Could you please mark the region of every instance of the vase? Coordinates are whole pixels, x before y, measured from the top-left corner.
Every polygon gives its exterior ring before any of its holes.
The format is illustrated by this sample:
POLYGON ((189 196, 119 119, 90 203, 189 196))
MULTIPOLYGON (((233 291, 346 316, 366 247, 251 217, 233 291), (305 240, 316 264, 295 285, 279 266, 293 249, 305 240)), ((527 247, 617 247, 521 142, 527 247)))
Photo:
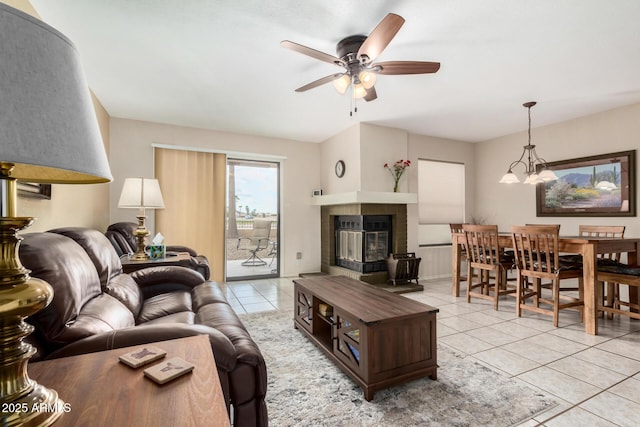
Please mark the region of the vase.
POLYGON ((396 180, 394 185, 393 192, 398 192, 399 180, 396 180))

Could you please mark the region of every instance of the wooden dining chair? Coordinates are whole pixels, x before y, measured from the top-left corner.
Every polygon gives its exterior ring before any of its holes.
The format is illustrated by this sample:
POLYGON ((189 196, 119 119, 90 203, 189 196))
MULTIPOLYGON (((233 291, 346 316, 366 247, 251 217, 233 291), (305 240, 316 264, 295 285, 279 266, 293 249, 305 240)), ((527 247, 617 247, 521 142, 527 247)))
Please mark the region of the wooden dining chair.
POLYGON ((499 244, 497 225, 477 225, 463 224, 464 238, 468 262, 467 271, 467 302, 471 302, 471 297, 479 298, 493 301, 494 309, 498 311, 499 296, 515 293, 515 287, 507 285, 507 271, 513 266, 513 258, 505 256, 499 244), (476 269, 478 273, 474 275, 476 269))
MULTIPOLYGON (((462 229, 463 224, 461 223, 449 223, 452 236, 455 234, 463 234, 464 232, 463 227, 462 229)), ((462 262, 466 262, 467 260, 466 250, 463 244, 460 250, 460 261, 462 262)), ((461 275, 460 277, 460 281, 466 281, 468 277, 461 275)))
MULTIPOLYGON (((611 226, 589 225, 579 225, 579 235, 589 237, 601 237, 624 238, 625 226, 611 226)), ((619 283, 609 281, 599 282, 599 291, 598 298, 604 303, 606 297, 606 306, 613 307, 617 303, 619 308, 620 302, 620 287, 619 283)), ((620 262, 621 253, 614 253, 598 254, 598 259, 610 260, 616 262, 620 262)), ((607 314, 609 319, 613 318, 613 313, 609 311, 607 314)))
MULTIPOLYGON (((640 267, 636 266, 628 266, 623 264, 619 264, 614 266, 598 266, 596 282, 602 284, 606 282, 610 283, 623 284, 640 288, 640 267)), ((614 300, 613 305, 605 305, 600 297, 596 302, 596 309, 612 315, 617 314, 640 320, 640 305, 631 301, 627 302, 622 302, 619 300, 614 300), (622 304, 630 308, 628 311, 620 309, 622 304)))
POLYGON ((516 309, 519 318, 524 310, 552 316, 555 328, 559 323, 559 314, 560 310, 569 308, 578 309, 582 320, 584 302, 583 287, 579 280, 578 298, 566 294, 561 290, 560 281, 567 279, 579 279, 583 276, 579 264, 561 264, 559 258, 559 247, 558 243, 559 231, 559 225, 538 225, 536 226, 512 226, 510 231, 512 236, 517 271, 516 298, 516 309), (542 285, 542 280, 550 280, 551 286, 548 292, 542 285), (526 286, 530 278, 532 282, 531 287, 526 286), (531 300, 532 304, 526 304, 531 300))

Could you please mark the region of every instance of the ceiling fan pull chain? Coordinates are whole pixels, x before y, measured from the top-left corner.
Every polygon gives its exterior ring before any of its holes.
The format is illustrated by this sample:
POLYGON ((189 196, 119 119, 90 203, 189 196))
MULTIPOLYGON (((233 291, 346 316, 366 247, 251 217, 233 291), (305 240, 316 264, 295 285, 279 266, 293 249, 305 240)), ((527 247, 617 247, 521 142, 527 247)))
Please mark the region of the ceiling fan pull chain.
POLYGON ((352 94, 350 97, 350 109, 349 114, 350 112, 350 117, 353 117, 354 107, 353 108, 354 101, 354 97, 355 99, 353 92, 353 84, 350 85, 350 86, 352 93, 352 94))

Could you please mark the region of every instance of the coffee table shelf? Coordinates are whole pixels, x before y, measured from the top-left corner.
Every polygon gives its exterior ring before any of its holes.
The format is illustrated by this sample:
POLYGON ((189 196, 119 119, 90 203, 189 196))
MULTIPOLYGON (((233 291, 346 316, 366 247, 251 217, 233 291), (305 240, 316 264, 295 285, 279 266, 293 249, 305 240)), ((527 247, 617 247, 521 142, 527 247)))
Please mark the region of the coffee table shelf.
POLYGON ((438 309, 375 287, 360 281, 344 276, 318 276, 294 280, 295 303, 294 308, 294 326, 300 330, 364 390, 365 400, 372 400, 376 391, 426 376, 437 380, 436 314, 438 309), (331 314, 321 314, 321 308, 331 307, 331 314))

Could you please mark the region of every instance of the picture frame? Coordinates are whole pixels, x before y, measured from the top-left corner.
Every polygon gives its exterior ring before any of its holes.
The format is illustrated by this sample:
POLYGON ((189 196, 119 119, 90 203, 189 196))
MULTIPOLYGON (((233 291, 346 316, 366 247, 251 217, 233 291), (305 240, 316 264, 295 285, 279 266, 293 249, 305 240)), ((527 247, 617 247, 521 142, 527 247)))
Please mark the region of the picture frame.
MULTIPOLYGON (((555 217, 569 216, 576 217, 611 217, 615 216, 630 217, 636 216, 636 176, 635 172, 636 150, 625 151, 546 163, 547 167, 555 173, 559 179, 538 184, 536 194, 536 212, 538 217, 550 216, 555 217)), ((542 165, 538 165, 538 171, 542 170, 542 165)))
POLYGON ((17 193, 19 197, 34 198, 51 200, 51 184, 38 184, 34 183, 18 182, 17 185, 17 193))

